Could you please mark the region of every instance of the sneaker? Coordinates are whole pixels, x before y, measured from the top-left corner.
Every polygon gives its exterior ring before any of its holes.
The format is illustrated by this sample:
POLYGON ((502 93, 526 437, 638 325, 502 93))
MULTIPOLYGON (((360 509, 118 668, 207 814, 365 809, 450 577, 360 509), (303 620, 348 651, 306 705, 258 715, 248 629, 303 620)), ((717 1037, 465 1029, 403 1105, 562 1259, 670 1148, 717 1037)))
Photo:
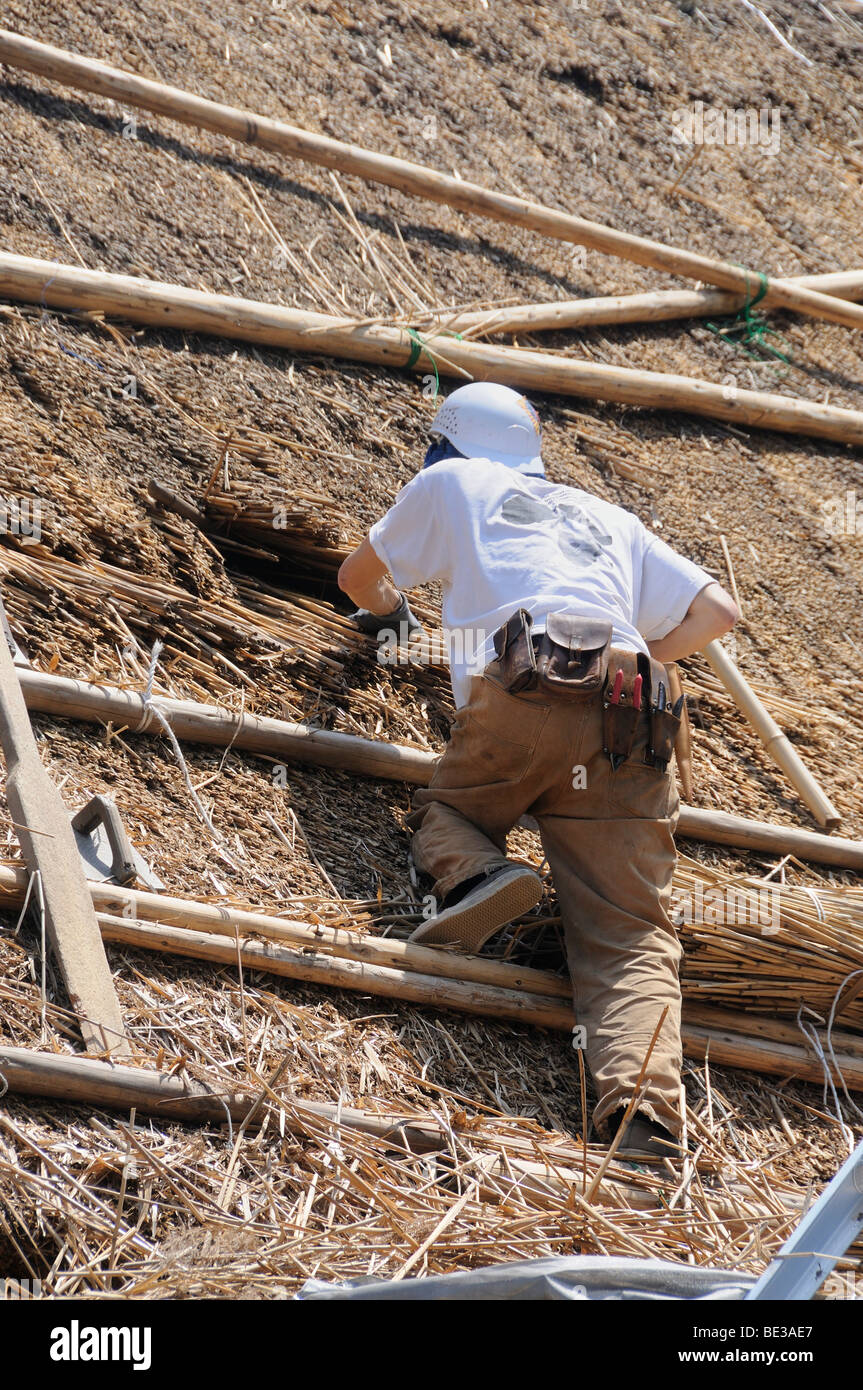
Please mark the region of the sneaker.
POLYGON ((454 905, 443 910, 416 929, 411 935, 410 941, 430 945, 456 945, 476 953, 495 932, 539 903, 543 895, 543 885, 539 876, 527 867, 511 864, 494 870, 473 887, 454 905))
MULTIPOLYGON (((668 1158, 674 1159, 680 1157, 678 1142, 670 1131, 641 1112, 637 1111, 629 1118, 614 1157, 645 1160, 654 1160, 668 1158)), ((608 1118, 612 1140, 616 1134, 622 1122, 625 1111, 621 1109, 608 1118)))

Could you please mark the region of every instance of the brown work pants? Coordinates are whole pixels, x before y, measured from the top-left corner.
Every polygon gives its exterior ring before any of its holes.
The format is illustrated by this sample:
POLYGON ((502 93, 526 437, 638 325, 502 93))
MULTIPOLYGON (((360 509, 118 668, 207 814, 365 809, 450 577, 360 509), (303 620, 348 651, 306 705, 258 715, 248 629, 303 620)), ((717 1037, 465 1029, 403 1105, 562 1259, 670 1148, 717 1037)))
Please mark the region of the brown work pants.
POLYGON ((675 857, 673 834, 680 805, 672 772, 662 773, 643 762, 648 735, 648 718, 641 720, 631 756, 614 772, 603 749, 601 695, 577 702, 541 692, 509 694, 496 679, 494 663, 472 681, 469 702, 457 711, 449 743, 429 787, 416 792, 408 826, 413 830, 412 855, 417 868, 433 877, 439 903, 458 884, 505 862, 507 832, 526 813, 536 818, 561 909, 577 1024, 586 1031, 586 1058, 599 1096, 593 1121, 602 1130, 605 1119, 631 1098, 654 1030, 666 1004, 669 1010, 645 1073, 649 1083, 641 1108, 677 1135, 680 1130, 679 1086, 681 1069, 679 963, 681 948, 668 914, 675 857))

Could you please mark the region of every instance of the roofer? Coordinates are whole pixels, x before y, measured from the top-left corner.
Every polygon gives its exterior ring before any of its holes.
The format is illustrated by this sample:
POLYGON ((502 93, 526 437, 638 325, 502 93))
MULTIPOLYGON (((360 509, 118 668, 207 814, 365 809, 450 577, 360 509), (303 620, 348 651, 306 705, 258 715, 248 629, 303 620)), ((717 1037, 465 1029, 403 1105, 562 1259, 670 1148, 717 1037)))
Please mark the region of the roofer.
POLYGON ((632 514, 578 488, 555 484, 544 476, 539 417, 527 399, 502 385, 474 382, 453 392, 436 414, 423 466, 340 569, 339 585, 359 607, 353 618, 361 629, 385 640, 399 629, 403 639, 419 626, 402 591, 437 579, 443 587, 443 626, 449 640, 452 685, 457 711, 448 745, 429 787, 416 792, 409 822, 415 866, 432 877, 439 911, 413 933, 413 941, 478 951, 496 931, 541 901, 543 882, 530 867, 506 859, 506 834, 526 812, 536 819, 560 905, 578 1029, 599 1098, 592 1117, 599 1136, 615 1135, 636 1085, 646 1052, 665 1005, 669 1011, 651 1056, 646 1090, 621 1139, 619 1153, 673 1156, 681 1128, 679 944, 669 913, 678 796, 670 762, 682 701, 673 702, 667 663, 687 656, 732 628, 739 614, 731 597, 703 569, 675 552, 632 514))

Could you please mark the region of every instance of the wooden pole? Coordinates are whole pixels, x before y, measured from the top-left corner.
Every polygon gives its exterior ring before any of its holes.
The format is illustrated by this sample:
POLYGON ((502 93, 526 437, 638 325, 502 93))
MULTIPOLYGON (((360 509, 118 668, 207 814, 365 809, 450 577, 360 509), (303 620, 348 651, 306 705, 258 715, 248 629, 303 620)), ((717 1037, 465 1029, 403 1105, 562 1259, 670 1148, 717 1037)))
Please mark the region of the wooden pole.
MULTIPOLYGON (((643 323, 734 314, 745 305, 747 295, 715 289, 683 289, 513 305, 492 309, 430 316, 428 322, 472 338, 496 334, 512 334, 559 329, 581 328, 610 324, 643 323)), ((833 296, 853 300, 863 299, 863 270, 788 278, 784 283, 812 288, 833 296)))
POLYGON ((258 970, 313 984, 331 986, 481 1016, 490 1016, 513 1022, 524 1022, 555 1029, 571 1029, 574 1021, 570 1004, 542 995, 367 963, 362 961, 278 945, 271 941, 231 940, 211 933, 99 914, 99 924, 104 940, 220 964, 237 965, 238 955, 245 969, 258 970))
MULTIPOLYGON (((774 1042, 721 1028, 684 1023, 681 1030, 685 1052, 690 1057, 700 1059, 709 1058, 711 1063, 754 1072, 778 1075, 823 1085, 825 1078, 823 1064, 801 1045, 782 1042, 774 1042)), ((830 1071, 838 1085, 842 1078, 850 1090, 863 1091, 863 1060, 837 1053, 836 1061, 841 1072, 841 1079, 831 1064, 830 1071)))
MULTIPOLYGON (((325 985, 472 1015, 570 1032, 576 1020, 571 1006, 539 995, 374 966, 345 959, 333 959, 264 942, 234 942, 212 934, 140 922, 127 918, 102 916, 99 921, 104 940, 212 963, 236 966, 239 959, 244 969, 261 971, 317 985, 325 985)), ((695 1023, 684 1022, 681 1035, 686 1055, 702 1057, 708 1052, 714 1063, 820 1082, 824 1080, 822 1065, 802 1044, 787 1042, 780 1023, 780 1038, 771 1037, 772 1021, 762 1019, 759 1037, 746 1014, 736 1014, 737 1030, 729 1028, 730 1017, 726 1011, 717 1027, 705 1022, 710 1010, 700 1009, 695 1023)), ((837 1062, 847 1087, 863 1091, 863 1057, 837 1052, 837 1062)))
POLYGON ((428 373, 435 363, 443 375, 492 380, 515 388, 693 413, 727 422, 863 445, 863 413, 775 394, 727 387, 696 379, 439 336, 427 337, 421 350, 406 329, 383 325, 357 326, 355 321, 140 279, 0 253, 0 296, 57 308, 93 311, 163 328, 188 330, 309 353, 428 373))
MULTIPOLYGON (((371 777, 427 785, 437 760, 435 753, 331 731, 313 729, 301 724, 257 715, 236 713, 211 705, 157 696, 157 703, 179 740, 209 745, 234 747, 285 759, 344 769, 371 777)), ((163 729, 138 692, 75 680, 25 668, 16 668, 27 708, 61 717, 103 723, 159 737, 163 729)))
MULTIPOLYGON (((245 110, 218 103, 5 30, 0 30, 0 62, 185 123, 222 134, 232 139, 295 157, 313 164, 346 172, 458 210, 513 224, 676 275, 688 277, 747 295, 755 295, 760 285, 759 274, 732 264, 631 234, 514 196, 495 192, 426 167, 322 136, 245 110)), ((784 281, 769 280, 764 306, 780 305, 851 327, 863 327, 863 309, 807 288, 784 281)))
POLYGON ((841 816, 802 761, 790 741, 744 678, 719 641, 715 640, 707 644, 702 653, 715 674, 732 697, 735 703, 757 732, 771 758, 783 770, 795 789, 821 825, 831 829, 841 824, 841 816))
MULTIPOLYGON (((139 1067, 118 1066, 88 1058, 35 1052, 0 1044, 0 1072, 10 1092, 94 1108, 114 1109, 127 1114, 132 1109, 160 1120, 223 1124, 227 1117, 254 1129, 267 1112, 269 1100, 258 1106, 257 1099, 238 1093, 224 1093, 192 1080, 139 1067)), ((285 1129, 303 1138, 308 1132, 308 1121, 366 1134, 397 1149, 416 1154, 448 1149, 452 1139, 437 1119, 420 1115, 387 1116, 338 1105, 281 1096, 285 1129)), ((489 1163, 479 1169, 479 1184, 485 1183, 487 1200, 498 1200, 509 1181, 521 1186, 534 1182, 541 1195, 550 1186, 583 1188, 584 1174, 581 1151, 575 1145, 554 1142, 545 1163, 536 1162, 537 1141, 510 1134, 500 1138, 493 1131, 489 1132, 489 1163)), ((640 1210, 656 1206, 662 1196, 622 1181, 618 1173, 610 1170, 593 1200, 601 1204, 623 1200, 640 1210)), ((711 1191, 710 1206, 732 1227, 760 1215, 769 1215, 743 1190, 747 1208, 744 1217, 729 1199, 711 1191)), ((594 1151, 587 1155, 591 1170, 596 1168, 599 1158, 594 1151)))
POLYGON ((287 947, 307 951, 312 950, 323 957, 444 978, 511 990, 518 990, 569 1001, 572 994, 570 982, 547 971, 518 966, 478 956, 464 956, 355 930, 297 921, 134 890, 93 883, 92 895, 100 921, 103 915, 170 925, 177 928, 204 931, 229 938, 234 950, 237 936, 244 938, 254 935, 287 947), (125 917, 122 909, 131 910, 131 918, 125 917))
POLYGON ((719 811, 682 805, 677 830, 679 837, 777 856, 790 854, 810 862, 828 864, 863 872, 863 840, 852 840, 823 834, 798 827, 753 820, 719 811))
MULTIPOLYGON (((345 928, 305 922, 121 886, 99 881, 88 881, 88 889, 96 913, 193 929, 228 937, 233 947, 237 937, 260 936, 279 944, 364 963, 535 993, 570 1000, 572 991, 568 981, 545 971, 511 964, 477 956, 465 956, 345 928)), ((0 865, 0 910, 9 911, 21 906, 26 890, 26 874, 12 867, 0 865)))
MULTIPOLYGON (((497 1016, 501 998, 508 1007, 514 992, 523 998, 515 1019, 552 1027, 569 1026, 570 985, 549 972, 519 967, 477 957, 439 951, 334 928, 330 928, 99 882, 87 884, 104 939, 193 958, 234 964, 238 937, 263 936, 276 946, 245 941, 241 947, 241 959, 250 968, 340 988, 355 988, 442 1006, 474 1012, 479 1001, 484 1015, 497 1016), (405 981, 405 971, 425 975, 414 995, 405 981), (491 987, 490 992, 450 989, 450 982, 491 987), (530 1013, 539 995, 559 1002, 555 1005, 541 1004, 536 1015, 530 1013), (382 975, 367 967, 384 966, 382 975), (436 977, 430 990, 427 977, 436 977)), ((802 1038, 795 1024, 768 1017, 700 1004, 695 998, 683 997, 684 1022, 695 1027, 734 1034, 736 1038, 798 1047, 802 1038)), ((0 909, 20 908, 26 889, 26 874, 9 866, 0 866, 0 909)), ((863 1067, 863 1036, 833 1029, 834 1050, 863 1067)))
MULTIPOLYGON (((800 1046, 803 1036, 796 1022, 789 1021, 728 1009, 700 1004, 694 1000, 683 998, 683 1017, 686 1024, 714 1031, 724 1030, 739 1036, 747 1035, 756 1040, 761 1039, 772 1044, 779 1043, 800 1046)), ((833 1028, 831 1038, 836 1053, 863 1064, 863 1035, 833 1028)))
MULTIPOLYGON (((74 1104, 150 1115, 164 1123, 179 1120, 195 1123, 244 1123, 252 1130, 262 1121, 271 1104, 237 1092, 221 1092, 196 1081, 140 1067, 111 1065, 88 1058, 39 1053, 0 1044, 0 1072, 11 1093, 74 1104)), ((308 1135, 308 1122, 361 1133, 380 1140, 393 1149, 420 1155, 450 1148, 450 1133, 434 1118, 421 1115, 392 1116, 281 1095, 285 1128, 300 1137, 308 1135)), ((489 1134, 489 1156, 485 1195, 489 1201, 497 1200, 514 1176, 520 1186, 532 1181, 540 1192, 556 1180, 561 1187, 570 1174, 560 1165, 559 1154, 576 1163, 581 1155, 573 1146, 555 1144, 549 1166, 514 1154, 536 1155, 536 1141, 509 1134, 499 1141, 493 1129, 489 1134), (507 1158, 496 1157, 502 1144, 507 1158)), ((610 1204, 622 1198, 643 1210, 657 1206, 661 1196, 622 1181, 618 1173, 610 1172, 593 1201, 610 1204)), ((739 1218, 732 1204, 713 1193, 710 1202, 727 1223, 739 1218)), ((584 1172, 572 1170, 572 1183, 580 1188, 584 1172)), ((592 1169, 599 1162, 595 1152, 587 1156, 592 1169)))
MULTIPOLYGON (((0 1075, 10 1092, 128 1112, 132 1108, 165 1121, 184 1120, 199 1123, 243 1122, 257 1109, 266 1114, 266 1104, 261 1108, 258 1099, 239 1092, 226 1092, 177 1075, 64 1054, 41 1053, 0 1043, 0 1075)), ((445 1141, 436 1122, 375 1115, 348 1107, 284 1097, 286 1108, 314 1120, 345 1126, 420 1152, 440 1148, 445 1141)), ((306 1133, 300 1118, 292 1124, 289 1112, 285 1123, 291 1132, 306 1133)))
MULTIPOLYGON (((300 762, 336 768, 376 778, 428 785, 438 758, 434 753, 333 731, 313 730, 301 724, 248 714, 232 713, 214 706, 158 696, 159 706, 179 739, 201 744, 234 747, 300 762)), ((803 859, 863 871, 863 842, 828 836, 813 831, 750 820, 722 812, 682 806, 678 826, 679 836, 777 854, 791 853, 803 859)), ((108 724, 159 737, 163 730, 138 693, 23 668, 16 669, 28 708, 64 718, 108 724)))
POLYGON ((44 914, 44 924, 88 1051, 125 1056, 130 1055, 121 1012, 86 882, 70 818, 57 790, 41 760, 9 646, 0 633, 0 738, 6 763, 6 795, 10 814, 30 876, 31 902, 35 910, 44 914))
MULTIPOLYGON (((483 1200, 497 1202, 509 1190, 535 1192, 540 1199, 547 1197, 550 1189, 568 1197, 574 1188, 577 1199, 584 1190, 584 1166, 576 1167, 582 1155, 571 1153, 568 1166, 563 1166, 556 1152, 545 1162, 504 1154, 494 1160, 477 1165, 476 1177, 483 1200)), ((766 1218, 778 1219, 775 1210, 753 1199, 752 1190, 740 1184, 727 1184, 729 1196, 720 1195, 714 1187, 708 1188, 710 1209, 728 1231, 751 1234, 753 1223, 766 1218)), ((616 1173, 609 1169, 591 1200, 595 1203, 608 1205, 625 1202, 630 1208, 647 1211, 666 1206, 668 1198, 656 1190, 621 1182, 616 1173)), ((599 1165, 599 1158, 590 1153, 591 1176, 599 1165)), ((783 1201, 788 1201, 787 1194, 783 1192, 783 1201)), ((794 1210, 793 1203, 787 1203, 794 1210)))

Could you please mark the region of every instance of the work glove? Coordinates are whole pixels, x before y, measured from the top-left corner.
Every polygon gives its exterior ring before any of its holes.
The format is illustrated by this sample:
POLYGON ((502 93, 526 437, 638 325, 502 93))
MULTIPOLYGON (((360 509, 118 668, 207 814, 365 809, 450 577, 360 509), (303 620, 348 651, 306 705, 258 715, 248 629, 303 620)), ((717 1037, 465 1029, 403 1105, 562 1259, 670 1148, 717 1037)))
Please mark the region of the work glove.
POLYGON ((350 615, 351 620, 360 631, 377 638, 388 633, 394 633, 400 642, 406 642, 412 632, 422 631, 422 626, 411 610, 404 594, 399 591, 400 603, 391 613, 384 615, 377 615, 365 609, 358 609, 350 615))

